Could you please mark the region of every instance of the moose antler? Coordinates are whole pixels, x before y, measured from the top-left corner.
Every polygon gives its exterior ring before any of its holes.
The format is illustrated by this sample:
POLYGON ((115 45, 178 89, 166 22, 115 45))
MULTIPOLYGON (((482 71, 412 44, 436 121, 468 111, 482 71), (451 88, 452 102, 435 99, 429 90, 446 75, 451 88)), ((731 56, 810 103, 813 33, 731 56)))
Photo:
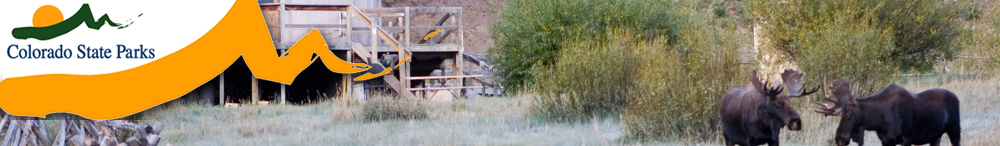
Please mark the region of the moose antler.
MULTIPOLYGON (((820 107, 814 111, 816 112, 824 114, 826 116, 832 116, 839 115, 841 111, 836 106, 837 99, 831 97, 829 93, 828 94, 824 96, 824 102, 819 102, 815 103, 820 107)), ((833 90, 833 87, 830 87, 831 91, 833 90)))
POLYGON ((814 93, 819 90, 819 86, 817 86, 812 89, 808 91, 802 92, 802 88, 804 84, 801 79, 802 73, 798 71, 790 69, 785 69, 782 74, 782 78, 789 91, 790 95, 787 96, 792 97, 799 97, 809 95, 814 93))
POLYGON ((763 86, 760 88, 764 88, 764 94, 767 95, 772 96, 776 95, 781 94, 781 93, 784 89, 784 87, 779 84, 778 83, 777 87, 771 88, 767 87, 769 86, 769 82, 765 82, 763 86))
POLYGON ((750 79, 751 84, 759 93, 770 96, 774 96, 779 94, 785 89, 780 85, 782 84, 778 84, 775 88, 769 88, 770 83, 769 81, 765 81, 761 84, 762 79, 761 78, 757 76, 757 70, 753 70, 751 74, 751 81, 750 79))
POLYGON ((842 111, 845 105, 842 101, 840 96, 847 96, 847 94, 850 94, 850 86, 848 81, 844 80, 839 80, 834 82, 834 85, 829 88, 830 93, 824 96, 824 102, 819 102, 816 104, 820 106, 815 112, 821 113, 827 116, 835 115, 839 115, 842 111))

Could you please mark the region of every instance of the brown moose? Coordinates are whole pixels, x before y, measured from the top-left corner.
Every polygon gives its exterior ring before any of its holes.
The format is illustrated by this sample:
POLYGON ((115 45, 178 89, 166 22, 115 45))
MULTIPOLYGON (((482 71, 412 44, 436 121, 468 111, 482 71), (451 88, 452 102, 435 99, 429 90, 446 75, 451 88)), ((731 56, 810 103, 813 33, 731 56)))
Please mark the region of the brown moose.
POLYGON ((925 91, 914 95, 899 85, 893 84, 880 91, 866 98, 857 99, 851 90, 849 82, 845 80, 837 80, 831 88, 831 93, 826 96, 826 102, 818 103, 820 106, 817 112, 827 115, 840 116, 841 120, 835 134, 835 143, 840 146, 848 145, 851 139, 863 146, 864 131, 875 131, 883 145, 894 145, 901 144, 905 146, 916 144, 929 144, 933 146, 939 145, 942 136, 947 133, 952 145, 960 145, 960 135, 961 131, 959 109, 959 101, 955 94, 947 90, 938 88, 925 91))
POLYGON ((785 70, 782 74, 783 82, 788 88, 790 93, 797 93, 792 95, 782 94, 783 88, 780 84, 773 88, 768 88, 768 83, 761 83, 761 79, 758 78, 754 70, 751 76, 750 84, 745 87, 735 88, 728 91, 723 98, 721 106, 721 115, 725 142, 727 146, 740 145, 744 146, 765 144, 772 145, 779 145, 779 133, 781 128, 787 125, 790 130, 796 131, 801 129, 801 120, 797 111, 790 105, 789 97, 799 97, 811 94, 818 90, 818 86, 809 91, 799 94, 803 86, 801 79, 802 74, 797 71, 791 70, 785 70))

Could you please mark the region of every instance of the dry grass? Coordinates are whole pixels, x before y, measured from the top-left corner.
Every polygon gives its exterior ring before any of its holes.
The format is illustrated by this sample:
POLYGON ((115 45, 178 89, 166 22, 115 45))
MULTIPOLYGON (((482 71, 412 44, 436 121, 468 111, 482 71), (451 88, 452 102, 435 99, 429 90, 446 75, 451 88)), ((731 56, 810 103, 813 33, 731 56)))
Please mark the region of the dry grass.
MULTIPOLYGON (((421 119, 392 119, 381 121, 369 121, 362 115, 366 102, 348 101, 326 101, 311 105, 291 106, 274 105, 268 106, 252 106, 236 108, 206 107, 182 105, 169 105, 154 108, 145 112, 139 121, 162 121, 167 127, 163 132, 164 142, 176 145, 313 145, 317 144, 348 145, 634 145, 721 145, 721 140, 691 141, 680 138, 638 143, 622 143, 623 135, 620 118, 593 119, 570 123, 550 121, 532 118, 530 111, 533 106, 532 95, 519 95, 514 97, 462 99, 446 103, 424 103, 427 118, 421 119)), ((989 79, 958 79, 942 76, 912 79, 902 84, 910 90, 917 92, 933 88, 943 88, 955 92, 962 102, 963 145, 998 145, 1000 140, 993 137, 1000 134, 1000 113, 1000 77, 989 79)), ((803 131, 783 131, 781 135, 782 145, 831 145, 839 117, 826 117, 811 111, 812 105, 800 104, 798 108, 803 119, 803 131)), ((865 143, 878 144, 878 139, 873 132, 868 132, 865 143)))
POLYGON ((154 120, 163 122, 168 127, 163 131, 164 143, 175 145, 364 145, 594 145, 615 145, 621 134, 618 122, 613 119, 595 119, 577 123, 556 123, 528 118, 528 109, 532 104, 526 95, 506 98, 489 98, 461 99, 446 103, 424 103, 427 117, 423 119, 391 119, 380 121, 367 121, 362 113, 367 102, 347 101, 326 101, 309 105, 285 106, 280 105, 260 106, 249 106, 236 108, 206 107, 182 105, 172 105, 157 107, 143 113, 141 119, 150 122, 154 120))
POLYGON ((422 119, 427 118, 426 101, 420 100, 411 100, 407 99, 390 97, 383 95, 379 96, 373 96, 373 98, 365 102, 362 107, 362 114, 365 120, 372 121, 379 121, 397 119, 422 119))

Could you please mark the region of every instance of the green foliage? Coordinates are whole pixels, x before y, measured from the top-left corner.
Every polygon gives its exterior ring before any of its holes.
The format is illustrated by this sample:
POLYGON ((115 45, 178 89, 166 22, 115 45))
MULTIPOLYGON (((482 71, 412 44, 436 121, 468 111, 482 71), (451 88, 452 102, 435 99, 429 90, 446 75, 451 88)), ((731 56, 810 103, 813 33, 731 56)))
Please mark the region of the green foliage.
POLYGON ((633 84, 633 73, 639 65, 631 46, 635 43, 621 40, 616 36, 612 38, 594 39, 587 35, 578 35, 572 40, 568 40, 564 47, 571 49, 564 49, 559 52, 561 58, 557 60, 552 69, 537 69, 535 73, 536 77, 535 89, 538 93, 534 100, 537 104, 534 113, 543 117, 555 119, 574 120, 586 119, 594 115, 604 116, 618 113, 624 106, 633 84))
POLYGON ((607 38, 606 32, 608 28, 620 28, 642 34, 645 39, 655 39, 662 36, 670 38, 676 38, 676 26, 669 1, 643 0, 609 1, 597 0, 508 0, 496 23, 491 30, 495 46, 489 50, 490 59, 497 67, 497 73, 501 85, 510 89, 504 91, 515 91, 530 83, 535 78, 531 71, 535 68, 549 68, 559 56, 560 51, 567 38, 571 38, 575 35, 584 35, 594 38, 607 38))
MULTIPOLYGON (((885 57, 893 46, 893 38, 889 31, 885 31, 870 27, 865 24, 850 23, 846 20, 837 20, 826 26, 818 27, 808 33, 800 34, 802 37, 792 45, 796 46, 808 46, 801 50, 803 55, 798 60, 799 68, 808 74, 803 79, 810 83, 822 83, 828 87, 835 79, 848 79, 859 96, 870 95, 886 87, 895 79, 891 75, 896 73, 896 66, 891 63, 881 59, 885 57)), ((810 96, 818 101, 823 96, 810 96)))
POLYGON ((743 66, 739 65, 739 47, 741 43, 734 29, 721 29, 699 24, 704 24, 718 20, 702 19, 687 21, 682 33, 687 35, 678 41, 676 45, 666 46, 662 43, 654 42, 650 45, 636 47, 636 55, 640 65, 633 78, 634 86, 630 89, 631 97, 623 114, 623 128, 628 138, 638 140, 662 140, 666 139, 699 141, 716 140, 721 138, 721 131, 719 109, 722 97, 730 89, 747 85, 750 72, 752 65, 743 66))
POLYGON ((718 115, 719 102, 726 91, 746 84, 751 68, 741 67, 739 49, 747 39, 745 34, 737 33, 737 25, 744 20, 741 8, 736 14, 726 14, 726 4, 697 1, 665 1, 643 0, 609 1, 586 0, 582 1, 554 0, 507 0, 505 8, 493 30, 493 38, 496 44, 490 51, 491 59, 497 66, 502 85, 515 90, 522 87, 530 87, 534 92, 532 114, 542 118, 567 121, 579 121, 596 117, 621 116, 626 135, 629 139, 642 140, 660 140, 677 138, 706 140, 719 138, 718 115))
MULTIPOLYGON (((961 50, 953 41, 962 29, 958 23, 967 11, 975 11, 962 2, 933 0, 856 0, 834 1, 794 1, 772 0, 760 0, 749 2, 753 15, 760 18, 761 23, 757 23, 767 30, 763 35, 785 44, 776 45, 776 49, 786 52, 799 62, 807 62, 797 57, 804 55, 802 50, 813 49, 818 46, 804 46, 800 42, 804 41, 811 32, 826 29, 846 29, 844 25, 864 25, 848 27, 869 27, 875 31, 879 38, 888 37, 893 39, 881 39, 885 41, 892 41, 892 46, 878 48, 883 50, 878 52, 880 57, 876 58, 902 71, 926 72, 933 69, 935 58, 941 56, 951 59, 961 50)), ((831 45, 842 46, 846 44, 831 43, 831 45)), ((885 42, 868 42, 874 44, 881 44, 885 42)))
POLYGON ((736 34, 735 28, 723 29, 697 24, 709 24, 714 14, 712 9, 705 9, 701 12, 689 14, 693 17, 703 19, 685 19, 680 27, 683 34, 689 34, 672 43, 665 38, 650 40, 621 29, 613 29, 605 34, 611 37, 599 38, 591 38, 587 35, 577 35, 563 45, 566 49, 560 51, 560 57, 551 69, 535 69, 536 82, 533 86, 537 95, 532 99, 537 103, 532 112, 537 116, 553 119, 580 120, 598 116, 621 114, 626 138, 634 140, 660 140, 676 138, 704 140, 718 139, 719 127, 718 111, 722 96, 730 89, 748 84, 749 67, 741 67, 739 57, 740 36, 736 34))
POLYGON ((961 51, 957 38, 964 31, 960 21, 968 7, 965 3, 953 1, 921 0, 884 0, 803 1, 759 0, 750 2, 748 5, 760 23, 755 23, 766 30, 759 35, 773 40, 778 43, 769 47, 790 56, 789 60, 797 62, 802 70, 809 75, 805 76, 807 82, 829 83, 837 79, 849 79, 859 95, 867 95, 882 89, 895 80, 891 75, 902 72, 933 72, 937 57, 942 56, 950 60, 961 51))

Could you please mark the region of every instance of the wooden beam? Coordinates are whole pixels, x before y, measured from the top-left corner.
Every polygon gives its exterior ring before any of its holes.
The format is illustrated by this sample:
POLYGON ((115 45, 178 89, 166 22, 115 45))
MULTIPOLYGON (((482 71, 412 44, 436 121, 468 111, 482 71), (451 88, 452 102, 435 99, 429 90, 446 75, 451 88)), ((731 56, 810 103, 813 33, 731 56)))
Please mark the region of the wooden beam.
MULTIPOLYGON (((472 80, 479 83, 484 86, 489 87, 494 87, 494 85, 490 83, 488 83, 484 80, 479 78, 480 77, 473 77, 469 79, 473 79, 472 80)), ((469 71, 465 71, 463 72, 467 74, 471 74, 473 73, 467 72, 469 71)))
MULTIPOLYGON (((452 14, 451 13, 447 13, 440 19, 439 20, 435 25, 436 26, 441 26, 450 18, 452 14)), ((438 29, 433 27, 431 31, 430 29, 424 36, 428 35, 436 30, 433 30, 434 29, 438 29)), ((427 42, 427 40, 422 40, 417 44, 423 44, 427 42)))
POLYGON ((408 79, 413 80, 418 80, 435 79, 451 79, 464 78, 468 78, 483 77, 483 75, 454 75, 450 76, 417 76, 411 77, 408 79))
MULTIPOLYGON (((410 12, 412 8, 406 7, 404 10, 404 17, 405 15, 404 22, 405 22, 404 29, 404 37, 403 37, 405 45, 407 50, 412 50, 411 30, 412 24, 411 18, 412 16, 410 12)), ((410 64, 411 60, 405 60, 399 67, 401 85, 408 91, 411 85, 410 74, 410 64)), ((412 54, 407 54, 401 49, 398 54, 400 60, 412 56, 412 54)))
POLYGON ((485 62, 472 56, 469 54, 467 54, 463 53, 463 58, 470 61, 479 66, 483 66, 485 63, 485 62))
POLYGON ((225 100, 225 83, 224 70, 223 72, 219 74, 219 105, 221 106, 225 105, 226 101, 225 100))
POLYGON ((456 89, 460 89, 477 88, 485 88, 482 86, 462 86, 458 87, 438 87, 420 88, 415 88, 407 89, 411 91, 424 90, 441 90, 456 89))
POLYGON ((260 97, 259 92, 258 94, 259 90, 258 81, 255 75, 251 75, 251 97, 251 105, 257 105, 258 102, 260 97))
MULTIPOLYGON (((394 39, 393 39, 383 30, 378 27, 380 26, 375 25, 366 15, 362 13, 356 8, 352 6, 348 8, 349 13, 354 13, 356 18, 360 19, 362 23, 377 31, 372 35, 376 34, 384 39, 385 42, 394 48, 393 50, 395 50, 395 48, 400 48, 407 51, 403 51, 408 54, 412 54, 409 52, 407 48, 401 48, 403 46, 400 46, 399 42, 394 39)), ((378 42, 373 42, 374 45, 378 42)))
MULTIPOLYGON (((379 63, 377 54, 378 52, 378 38, 379 34, 377 30, 381 30, 382 29, 378 29, 376 26, 370 25, 369 26, 373 28, 371 31, 371 54, 369 64, 379 63)), ((390 38, 383 38, 387 43, 389 40, 393 40, 390 38)))
POLYGON ((280 101, 281 105, 285 105, 286 103, 286 86, 288 85, 284 84, 281 84, 280 91, 280 101))
POLYGON ((344 18, 345 30, 344 28, 345 35, 344 33, 345 36, 343 41, 344 43, 353 44, 352 40, 351 36, 352 37, 353 30, 352 25, 353 25, 352 21, 354 18, 352 14, 353 13, 347 12, 343 14, 347 16, 344 18))
POLYGON ((279 39, 276 41, 281 42, 286 42, 287 40, 286 38, 287 36, 283 34, 288 32, 290 32, 286 30, 286 24, 289 24, 287 19, 289 18, 285 17, 290 15, 286 12, 287 10, 287 5, 283 4, 285 3, 280 3, 279 6, 280 9, 278 10, 279 12, 279 33, 283 35, 279 35, 279 39))
MULTIPOLYGON (((463 16, 461 12, 457 13, 454 20, 452 21, 458 24, 455 26, 459 26, 458 33, 459 46, 460 48, 455 58, 456 62, 456 70, 455 74, 458 75, 462 75, 464 66, 463 63, 464 63, 463 59, 464 49, 464 32, 462 24, 463 16)), ((464 86, 465 80, 463 79, 458 79, 457 83, 456 81, 457 86, 464 86)), ((465 95, 464 89, 457 89, 460 91, 458 92, 459 96, 457 97, 464 97, 465 95)), ((444 37, 451 33, 450 32, 448 33, 440 39, 443 41, 444 37)), ((461 9, 458 10, 461 11, 461 9)))
POLYGON ((369 17, 402 17, 406 15, 403 13, 394 13, 390 12, 382 13, 370 13, 366 12, 369 17))
POLYGON ((310 28, 308 29, 317 28, 347 28, 345 24, 286 24, 282 25, 278 24, 270 24, 266 27, 273 28, 279 28, 284 25, 284 28, 310 28))
POLYGON ((396 76, 389 74, 385 75, 384 74, 383 78, 386 82, 387 86, 388 85, 393 87, 390 87, 402 96, 406 98, 409 98, 412 99, 417 97, 410 92, 399 87, 398 86, 400 82, 396 77, 396 76))
POLYGON ((373 8, 359 9, 363 12, 368 13, 401 13, 405 12, 407 8, 411 9, 410 10, 411 14, 416 13, 461 13, 462 7, 393 7, 391 8, 373 8))
MULTIPOLYGON (((428 34, 429 33, 435 31, 436 29, 440 29, 443 31, 451 30, 452 31, 457 30, 460 28, 457 26, 410 26, 411 31, 412 30, 429 30, 428 34)), ((390 33, 396 33, 405 31, 405 27, 391 26, 389 27, 379 27, 383 30, 390 33)), ((370 29, 371 28, 363 27, 354 27, 353 30, 358 31, 369 31, 370 29)))
MULTIPOLYGON (((351 74, 341 74, 342 76, 342 86, 343 86, 341 90, 342 99, 340 100, 347 100, 351 98, 352 96, 353 90, 353 82, 351 78, 351 74)), ((346 53, 346 61, 352 63, 353 63, 354 54, 353 51, 348 50, 346 53)))
POLYGON ((358 43, 354 43, 352 46, 351 52, 352 51, 354 51, 360 58, 364 58, 365 59, 361 59, 366 63, 369 63, 369 60, 366 58, 371 58, 370 55, 373 54, 363 48, 365 47, 358 43))
POLYGON ((263 3, 259 4, 262 10, 280 10, 282 9, 281 5, 285 5, 284 10, 299 11, 345 11, 349 5, 341 5, 319 4, 296 4, 276 3, 263 3))

